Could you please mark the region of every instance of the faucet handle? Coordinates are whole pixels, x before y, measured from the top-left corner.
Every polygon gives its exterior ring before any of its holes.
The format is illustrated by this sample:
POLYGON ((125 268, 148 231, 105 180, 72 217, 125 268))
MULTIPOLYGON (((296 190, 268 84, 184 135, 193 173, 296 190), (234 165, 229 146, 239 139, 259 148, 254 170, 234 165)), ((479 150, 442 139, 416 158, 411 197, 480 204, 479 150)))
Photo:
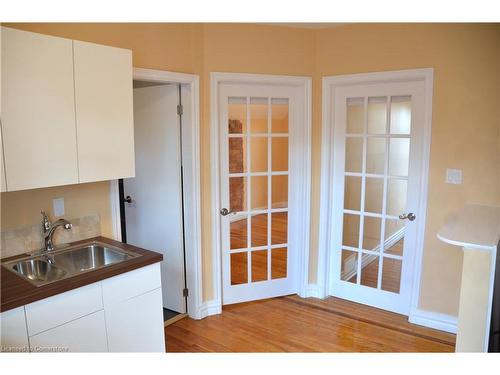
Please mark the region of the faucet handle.
POLYGON ((42 220, 42 225, 44 230, 46 230, 50 229, 51 223, 45 211, 41 210, 42 220))

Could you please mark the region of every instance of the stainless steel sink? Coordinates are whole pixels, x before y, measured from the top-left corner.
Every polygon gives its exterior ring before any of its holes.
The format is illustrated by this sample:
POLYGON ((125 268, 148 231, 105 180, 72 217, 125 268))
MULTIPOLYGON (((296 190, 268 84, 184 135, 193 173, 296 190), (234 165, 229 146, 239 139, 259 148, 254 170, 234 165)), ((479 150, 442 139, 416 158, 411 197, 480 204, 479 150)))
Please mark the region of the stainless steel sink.
POLYGON ((81 248, 78 248, 53 255, 52 258, 55 264, 71 272, 80 272, 99 268, 126 260, 131 258, 132 256, 119 250, 117 250, 97 244, 92 244, 81 248))
POLYGON ((15 263, 12 268, 18 273, 24 277, 34 282, 50 282, 58 280, 64 277, 67 273, 63 270, 57 267, 46 261, 39 259, 30 259, 22 261, 15 263))
POLYGON ((9 270, 24 278, 36 286, 45 285, 52 282, 108 266, 114 264, 139 256, 138 254, 111 246, 100 242, 89 242, 89 243, 68 247, 58 250, 42 253, 39 252, 27 257, 4 263, 2 265, 9 270))

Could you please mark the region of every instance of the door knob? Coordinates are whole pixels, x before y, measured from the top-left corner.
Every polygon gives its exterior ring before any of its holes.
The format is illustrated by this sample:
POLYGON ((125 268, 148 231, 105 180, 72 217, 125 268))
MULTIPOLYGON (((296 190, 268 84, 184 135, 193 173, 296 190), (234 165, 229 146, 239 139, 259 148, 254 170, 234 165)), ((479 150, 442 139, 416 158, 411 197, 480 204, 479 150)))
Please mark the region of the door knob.
POLYGON ((220 214, 223 216, 226 216, 231 214, 232 215, 236 214, 237 213, 233 211, 229 211, 227 208, 223 208, 220 210, 220 214))
POLYGON ((411 213, 407 213, 409 214, 404 213, 400 215, 399 214, 399 219, 404 220, 404 219, 408 219, 410 221, 414 221, 416 219, 416 215, 415 214, 410 212, 411 213))
POLYGON ((132 204, 132 198, 128 195, 122 200, 125 202, 130 204, 131 202, 132 204))

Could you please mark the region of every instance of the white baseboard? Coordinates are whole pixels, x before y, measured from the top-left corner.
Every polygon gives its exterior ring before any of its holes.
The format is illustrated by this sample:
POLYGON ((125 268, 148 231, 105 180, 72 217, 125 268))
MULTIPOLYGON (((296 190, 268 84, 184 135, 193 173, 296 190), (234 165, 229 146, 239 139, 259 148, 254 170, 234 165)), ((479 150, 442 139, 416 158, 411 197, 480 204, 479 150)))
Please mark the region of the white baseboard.
POLYGON ((455 334, 457 333, 457 317, 450 315, 434 312, 418 309, 411 311, 409 317, 409 322, 415 324, 455 334))
POLYGON ((202 319, 208 316, 220 314, 222 313, 222 308, 221 301, 217 300, 211 300, 203 303, 202 304, 198 309, 197 313, 189 316, 192 318, 195 319, 202 319))
POLYGON ((317 284, 308 284, 304 289, 303 293, 299 293, 299 296, 303 298, 307 298, 311 297, 315 298, 324 299, 327 297, 326 293, 323 287, 317 284))

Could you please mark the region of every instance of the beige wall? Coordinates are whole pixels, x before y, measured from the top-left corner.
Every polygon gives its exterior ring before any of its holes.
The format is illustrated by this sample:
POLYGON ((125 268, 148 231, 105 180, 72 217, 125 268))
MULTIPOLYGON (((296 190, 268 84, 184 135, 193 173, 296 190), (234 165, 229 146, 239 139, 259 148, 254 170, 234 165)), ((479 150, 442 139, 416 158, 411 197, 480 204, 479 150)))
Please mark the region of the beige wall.
MULTIPOLYGON (((38 32, 133 49, 135 66, 199 74, 201 89, 201 143, 203 263, 204 299, 212 298, 211 251, 211 219, 209 111, 209 73, 213 71, 313 76, 313 197, 311 231, 311 281, 315 282, 316 274, 321 125, 321 76, 328 75, 424 67, 435 68, 434 104, 428 214, 424 256, 421 306, 426 309, 454 315, 457 311, 462 258, 460 251, 437 242, 436 232, 446 216, 467 201, 491 204, 500 204, 500 29, 498 25, 396 25, 346 25, 323 30, 310 30, 261 25, 201 24, 17 24, 12 26, 38 32), (459 186, 444 184, 445 167, 461 168, 464 172, 464 184, 459 186)), ((32 200, 26 217, 35 220, 40 204, 46 202, 42 189, 23 193, 32 200)), ((109 209, 107 188, 96 188, 94 209, 105 211, 109 209)), ((8 217, 22 205, 22 198, 6 204, 9 195, 2 195, 2 216, 8 217)), ((103 216, 103 228, 108 224, 103 216)))
POLYGON ((98 183, 91 183, 22 191, 3 193, 1 195, 1 230, 12 229, 32 225, 38 223, 41 225, 41 219, 40 210, 46 211, 49 216, 53 216, 53 204, 52 200, 55 198, 64 198, 65 202, 65 218, 78 218, 97 213, 100 215, 102 235, 112 237, 111 217, 109 195, 109 182, 100 182, 98 183))

